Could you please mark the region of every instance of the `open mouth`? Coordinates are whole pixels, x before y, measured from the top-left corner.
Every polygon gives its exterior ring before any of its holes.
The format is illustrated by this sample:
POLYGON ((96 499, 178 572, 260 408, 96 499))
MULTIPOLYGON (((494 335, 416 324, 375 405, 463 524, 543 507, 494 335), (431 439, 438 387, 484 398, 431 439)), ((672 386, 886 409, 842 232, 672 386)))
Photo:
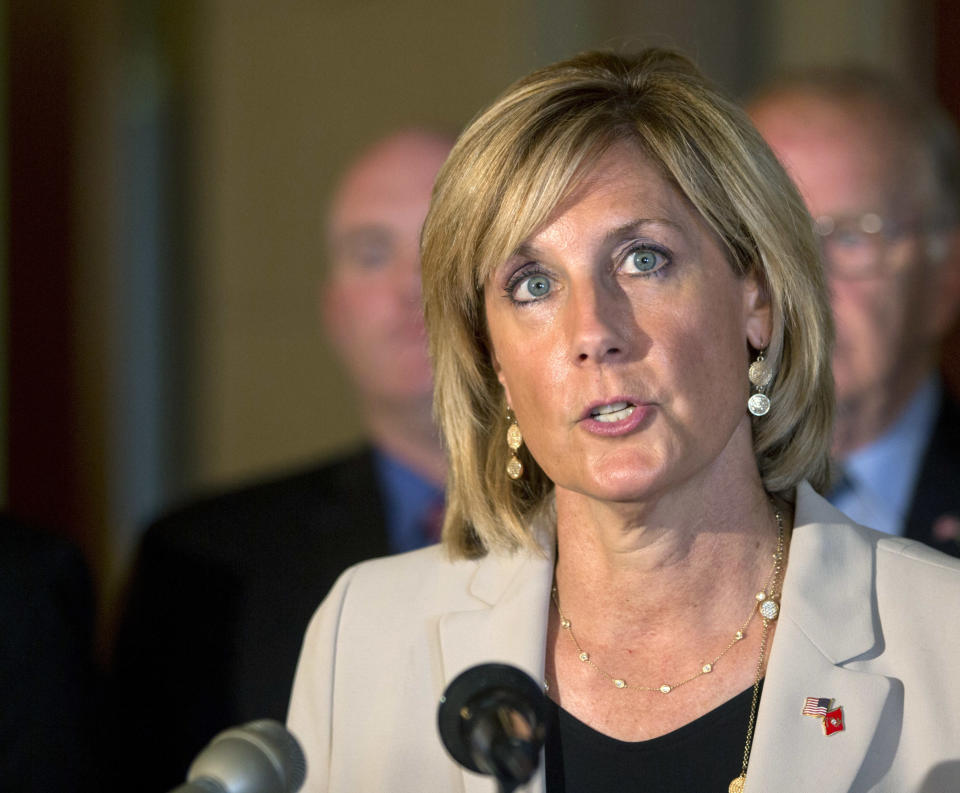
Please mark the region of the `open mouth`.
POLYGON ((636 409, 636 405, 628 402, 616 402, 606 405, 599 406, 590 410, 590 417, 595 420, 604 423, 614 423, 628 418, 636 409))

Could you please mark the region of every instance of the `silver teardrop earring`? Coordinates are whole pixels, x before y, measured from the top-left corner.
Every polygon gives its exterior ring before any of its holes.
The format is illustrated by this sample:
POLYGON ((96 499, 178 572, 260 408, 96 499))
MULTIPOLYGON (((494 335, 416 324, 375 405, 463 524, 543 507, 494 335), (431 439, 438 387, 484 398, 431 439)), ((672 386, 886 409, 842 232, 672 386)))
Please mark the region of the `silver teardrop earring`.
POLYGON ((523 437, 515 417, 511 409, 508 406, 507 413, 507 419, 509 424, 506 436, 507 444, 512 453, 506 467, 506 471, 509 477, 514 480, 518 479, 523 473, 524 468, 516 453, 519 449, 523 442, 523 437))
POLYGON ((764 393, 772 378, 772 369, 765 359, 764 350, 760 349, 756 359, 749 367, 748 376, 750 382, 757 391, 750 396, 747 404, 749 412, 755 416, 764 416, 769 412, 771 404, 769 397, 764 393))

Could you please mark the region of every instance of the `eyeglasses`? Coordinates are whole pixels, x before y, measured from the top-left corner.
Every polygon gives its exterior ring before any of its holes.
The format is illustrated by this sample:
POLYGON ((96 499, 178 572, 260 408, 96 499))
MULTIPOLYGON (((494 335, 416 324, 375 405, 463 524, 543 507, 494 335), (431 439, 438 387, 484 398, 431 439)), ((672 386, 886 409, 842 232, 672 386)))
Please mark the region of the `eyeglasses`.
POLYGON ((855 279, 889 275, 898 270, 903 262, 895 262, 887 255, 891 246, 905 238, 920 232, 920 223, 899 222, 872 212, 857 216, 818 216, 814 222, 814 230, 820 239, 827 271, 832 277, 851 280, 855 279))

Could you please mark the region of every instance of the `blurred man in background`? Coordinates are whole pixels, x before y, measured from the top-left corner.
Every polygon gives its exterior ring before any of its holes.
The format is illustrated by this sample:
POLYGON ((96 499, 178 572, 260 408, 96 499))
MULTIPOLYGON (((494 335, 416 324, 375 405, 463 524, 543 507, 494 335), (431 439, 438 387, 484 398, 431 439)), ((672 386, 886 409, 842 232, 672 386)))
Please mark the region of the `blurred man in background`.
MULTIPOLYGON (((309 618, 341 571, 364 558, 417 548, 437 540, 442 510, 444 457, 431 414, 432 383, 420 299, 419 237, 435 177, 453 142, 445 136, 426 131, 405 131, 372 145, 347 169, 333 197, 326 226, 329 265, 320 297, 325 329, 353 382, 369 441, 360 451, 303 471, 196 502, 157 521, 144 535, 114 656, 110 690, 115 788, 136 779, 138 791, 166 791, 184 780, 191 759, 220 729, 257 718, 284 719, 301 640, 309 618)), ((333 422, 339 420, 340 406, 319 406, 333 422)))
POLYGON ((822 246, 837 329, 833 363, 838 407, 833 450, 840 474, 830 500, 856 521, 883 531, 918 539, 948 553, 960 556, 960 413, 938 379, 939 346, 956 320, 960 298, 960 153, 956 130, 943 111, 882 74, 862 69, 834 69, 798 74, 771 85, 754 98, 748 109, 756 125, 797 183, 810 211, 822 246))

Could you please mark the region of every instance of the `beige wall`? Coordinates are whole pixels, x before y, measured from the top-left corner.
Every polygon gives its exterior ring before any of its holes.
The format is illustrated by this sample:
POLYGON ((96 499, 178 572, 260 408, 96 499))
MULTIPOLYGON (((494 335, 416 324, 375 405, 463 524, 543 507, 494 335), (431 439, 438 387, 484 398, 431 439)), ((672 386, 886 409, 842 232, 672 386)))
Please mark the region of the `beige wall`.
POLYGON ((932 3, 927 0, 850 0, 804 0, 798 3, 787 0, 772 0, 776 12, 771 15, 768 39, 773 65, 785 67, 849 60, 861 61, 921 81, 931 80, 933 67, 932 26, 932 3))
POLYGON ((321 223, 324 203, 342 163, 363 144, 397 126, 417 123, 436 124, 456 130, 502 87, 533 64, 522 27, 512 24, 512 1, 438 4, 432 0, 257 3, 211 0, 203 20, 208 50, 203 53, 199 127, 199 254, 196 369, 196 468, 198 481, 210 482, 242 477, 316 456, 356 438, 360 431, 348 388, 322 340, 317 318, 317 285, 322 266, 321 223))

